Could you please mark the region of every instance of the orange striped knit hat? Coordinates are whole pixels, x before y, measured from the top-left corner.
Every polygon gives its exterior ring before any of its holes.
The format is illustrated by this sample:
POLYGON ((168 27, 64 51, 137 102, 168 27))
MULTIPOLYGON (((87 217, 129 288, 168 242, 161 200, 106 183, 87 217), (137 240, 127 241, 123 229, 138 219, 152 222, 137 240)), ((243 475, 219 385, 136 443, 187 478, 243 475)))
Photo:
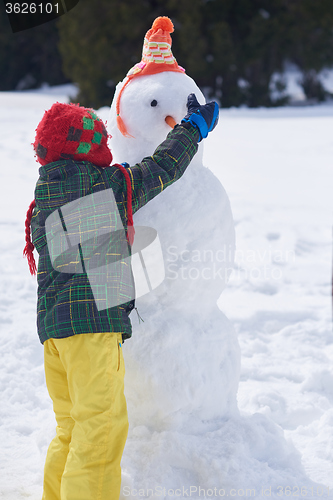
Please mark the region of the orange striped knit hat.
POLYGON ((117 125, 119 129, 124 136, 131 137, 128 133, 125 125, 120 115, 120 100, 123 92, 127 85, 136 77, 151 75, 167 71, 184 73, 185 71, 177 62, 172 53, 171 48, 172 42, 170 34, 175 30, 172 21, 167 17, 158 17, 154 22, 151 29, 145 35, 141 62, 132 67, 127 74, 127 80, 123 86, 117 98, 116 106, 117 118, 117 125))

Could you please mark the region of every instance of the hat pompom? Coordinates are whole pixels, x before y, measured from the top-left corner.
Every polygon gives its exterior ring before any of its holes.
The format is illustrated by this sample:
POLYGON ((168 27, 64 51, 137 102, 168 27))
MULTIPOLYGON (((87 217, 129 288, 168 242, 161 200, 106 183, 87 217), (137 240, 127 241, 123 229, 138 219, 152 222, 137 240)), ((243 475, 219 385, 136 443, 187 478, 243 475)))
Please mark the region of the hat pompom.
POLYGON ((152 31, 157 31, 160 29, 169 33, 175 32, 174 31, 174 26, 170 18, 169 18, 165 16, 161 16, 157 18, 156 18, 152 26, 152 31))

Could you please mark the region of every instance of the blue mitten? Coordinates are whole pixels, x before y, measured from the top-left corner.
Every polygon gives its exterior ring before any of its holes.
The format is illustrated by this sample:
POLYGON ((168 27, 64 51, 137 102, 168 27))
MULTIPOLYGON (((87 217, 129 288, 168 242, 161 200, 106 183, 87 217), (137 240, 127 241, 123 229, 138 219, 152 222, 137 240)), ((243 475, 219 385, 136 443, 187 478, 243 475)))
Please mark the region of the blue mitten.
POLYGON ((195 126, 198 130, 200 135, 199 143, 202 139, 207 137, 208 133, 214 129, 218 122, 219 112, 219 108, 217 103, 213 101, 208 103, 204 105, 200 105, 194 93, 193 93, 188 96, 187 105, 188 111, 187 115, 183 118, 182 122, 188 122, 195 126))

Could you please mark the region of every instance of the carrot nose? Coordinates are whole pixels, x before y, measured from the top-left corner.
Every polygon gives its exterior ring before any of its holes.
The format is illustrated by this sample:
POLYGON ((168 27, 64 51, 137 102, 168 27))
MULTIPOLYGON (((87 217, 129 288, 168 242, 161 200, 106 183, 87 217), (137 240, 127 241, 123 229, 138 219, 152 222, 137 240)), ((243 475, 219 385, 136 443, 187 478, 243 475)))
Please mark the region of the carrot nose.
POLYGON ((172 116, 168 115, 169 116, 166 116, 165 120, 168 125, 173 129, 177 123, 176 122, 172 116))

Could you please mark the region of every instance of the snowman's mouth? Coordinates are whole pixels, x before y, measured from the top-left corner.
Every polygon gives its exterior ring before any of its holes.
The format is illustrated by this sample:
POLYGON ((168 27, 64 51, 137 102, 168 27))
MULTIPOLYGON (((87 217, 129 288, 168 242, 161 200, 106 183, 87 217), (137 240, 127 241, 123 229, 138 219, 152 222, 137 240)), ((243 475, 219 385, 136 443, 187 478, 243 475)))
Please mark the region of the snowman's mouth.
POLYGON ((169 116, 166 116, 165 120, 168 125, 173 129, 177 123, 176 122, 172 116, 168 115, 169 116))

